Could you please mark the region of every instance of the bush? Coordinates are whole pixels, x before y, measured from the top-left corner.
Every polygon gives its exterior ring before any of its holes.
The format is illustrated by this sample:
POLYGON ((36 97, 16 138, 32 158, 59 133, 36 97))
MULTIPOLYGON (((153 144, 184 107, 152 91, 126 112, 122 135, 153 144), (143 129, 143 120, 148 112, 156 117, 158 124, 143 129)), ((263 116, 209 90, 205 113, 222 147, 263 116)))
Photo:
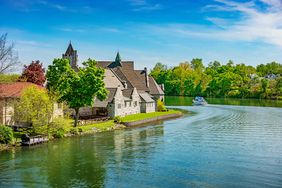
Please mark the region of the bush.
POLYGON ((58 128, 60 129, 57 129, 55 133, 52 135, 56 138, 63 138, 65 135, 65 130, 62 128, 58 128))
POLYGON ((83 131, 83 129, 82 128, 78 128, 79 133, 82 133, 83 131))
POLYGON ((167 110, 163 102, 163 100, 162 102, 159 98, 157 101, 157 108, 159 112, 167 111, 167 110))
POLYGON ((9 127, 2 125, 0 125, 0 143, 6 144, 10 144, 12 143, 14 138, 13 134, 13 130, 9 127))
POLYGON ((71 134, 78 135, 79 133, 79 129, 75 127, 73 128, 71 128, 70 131, 71 134))
POLYGON ((122 122, 122 118, 119 116, 115 116, 113 120, 114 120, 115 123, 121 123, 122 122))
POLYGON ((54 119, 49 125, 50 133, 56 138, 60 138, 64 137, 65 132, 70 129, 71 123, 69 119, 59 118, 54 118, 54 119))

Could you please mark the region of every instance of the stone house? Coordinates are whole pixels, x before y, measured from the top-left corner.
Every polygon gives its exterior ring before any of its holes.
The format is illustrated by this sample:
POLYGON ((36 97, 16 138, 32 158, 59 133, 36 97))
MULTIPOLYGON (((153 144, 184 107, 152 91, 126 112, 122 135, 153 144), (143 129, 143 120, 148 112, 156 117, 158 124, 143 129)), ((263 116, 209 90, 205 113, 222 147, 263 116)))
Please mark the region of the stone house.
MULTIPOLYGON (((19 99, 23 90, 31 86, 40 87, 38 88, 44 89, 46 89, 45 88, 32 83, 26 82, 15 82, 13 83, 1 83, 0 86, 0 124, 7 125, 14 125, 15 123, 13 119, 14 111, 14 106, 15 102, 19 99)), ((61 104, 55 103, 54 104, 54 108, 53 117, 58 117, 63 116, 63 109, 61 104)))
MULTIPOLYGON (((114 61, 97 61, 97 66, 105 69, 105 79, 104 77, 105 86, 109 93, 106 100, 102 101, 95 99, 94 106, 90 107, 85 107, 80 109, 80 116, 107 116, 112 117, 119 116, 123 116, 131 114, 155 112, 157 109, 157 99, 164 100, 164 92, 163 87, 157 84, 153 77, 149 76, 146 67, 142 70, 134 70, 134 61, 122 61, 119 52, 118 52, 114 61)), ((77 60, 77 51, 73 49, 71 42, 62 57, 70 59, 70 65, 76 70, 78 69, 77 60)))

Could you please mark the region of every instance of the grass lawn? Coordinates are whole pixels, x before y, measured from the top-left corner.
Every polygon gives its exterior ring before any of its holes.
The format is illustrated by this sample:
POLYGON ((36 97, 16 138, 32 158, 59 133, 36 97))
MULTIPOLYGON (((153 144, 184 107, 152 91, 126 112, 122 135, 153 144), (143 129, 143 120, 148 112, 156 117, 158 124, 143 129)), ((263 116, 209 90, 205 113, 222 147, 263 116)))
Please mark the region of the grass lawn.
POLYGON ((140 120, 152 118, 165 115, 174 114, 181 114, 181 112, 179 111, 174 110, 170 110, 165 112, 160 112, 144 113, 134 114, 126 116, 121 118, 122 122, 129 122, 138 121, 140 120))
POLYGON ((80 126, 78 127, 80 128, 84 131, 83 132, 91 131, 93 128, 97 128, 97 129, 101 130, 101 131, 110 129, 115 126, 115 124, 113 120, 109 120, 109 121, 98 123, 86 125, 80 126))

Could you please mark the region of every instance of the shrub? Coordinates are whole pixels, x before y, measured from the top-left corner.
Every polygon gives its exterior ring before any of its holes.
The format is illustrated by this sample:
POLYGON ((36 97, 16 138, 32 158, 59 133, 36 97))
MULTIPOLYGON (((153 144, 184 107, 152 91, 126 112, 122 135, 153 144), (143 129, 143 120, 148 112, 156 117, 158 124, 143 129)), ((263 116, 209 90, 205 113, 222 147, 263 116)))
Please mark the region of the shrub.
POLYGON ((114 120, 115 123, 121 123, 122 122, 122 118, 119 116, 115 116, 113 120, 114 120))
POLYGON ((2 125, 0 125, 0 143, 7 144, 9 144, 13 142, 13 138, 14 138, 13 134, 13 130, 9 127, 2 125))
POLYGON ((167 110, 163 102, 163 100, 162 102, 159 98, 157 101, 157 108, 159 112, 167 111, 167 110))
POLYGON ((83 129, 82 128, 78 128, 79 133, 82 133, 83 131, 83 129))
POLYGON ((71 134, 78 135, 79 133, 79 132, 78 128, 74 127, 75 128, 71 128, 70 131, 71 134))
POLYGON ((49 125, 50 132, 53 136, 57 138, 61 138, 64 137, 65 132, 70 128, 71 123, 69 119, 59 118, 54 118, 52 122, 49 125))
POLYGON ((60 129, 57 129, 53 135, 55 138, 63 138, 65 134, 65 130, 62 128, 58 128, 60 129))

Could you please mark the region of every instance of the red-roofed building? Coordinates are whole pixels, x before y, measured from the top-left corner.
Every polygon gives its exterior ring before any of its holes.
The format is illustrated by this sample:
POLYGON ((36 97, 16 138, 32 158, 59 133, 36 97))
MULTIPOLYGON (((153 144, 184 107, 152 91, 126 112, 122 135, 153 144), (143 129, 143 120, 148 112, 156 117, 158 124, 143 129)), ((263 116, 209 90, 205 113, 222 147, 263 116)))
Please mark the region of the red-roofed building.
MULTIPOLYGON (((14 122, 13 123, 14 106, 14 102, 19 99, 23 91, 27 88, 33 86, 38 88, 45 89, 44 87, 28 82, 15 82, 13 83, 0 83, 0 124, 8 125, 12 125, 14 122)), ((59 108, 60 104, 59 106, 56 102, 54 105, 54 117, 61 116, 63 115, 63 109, 59 108)))

